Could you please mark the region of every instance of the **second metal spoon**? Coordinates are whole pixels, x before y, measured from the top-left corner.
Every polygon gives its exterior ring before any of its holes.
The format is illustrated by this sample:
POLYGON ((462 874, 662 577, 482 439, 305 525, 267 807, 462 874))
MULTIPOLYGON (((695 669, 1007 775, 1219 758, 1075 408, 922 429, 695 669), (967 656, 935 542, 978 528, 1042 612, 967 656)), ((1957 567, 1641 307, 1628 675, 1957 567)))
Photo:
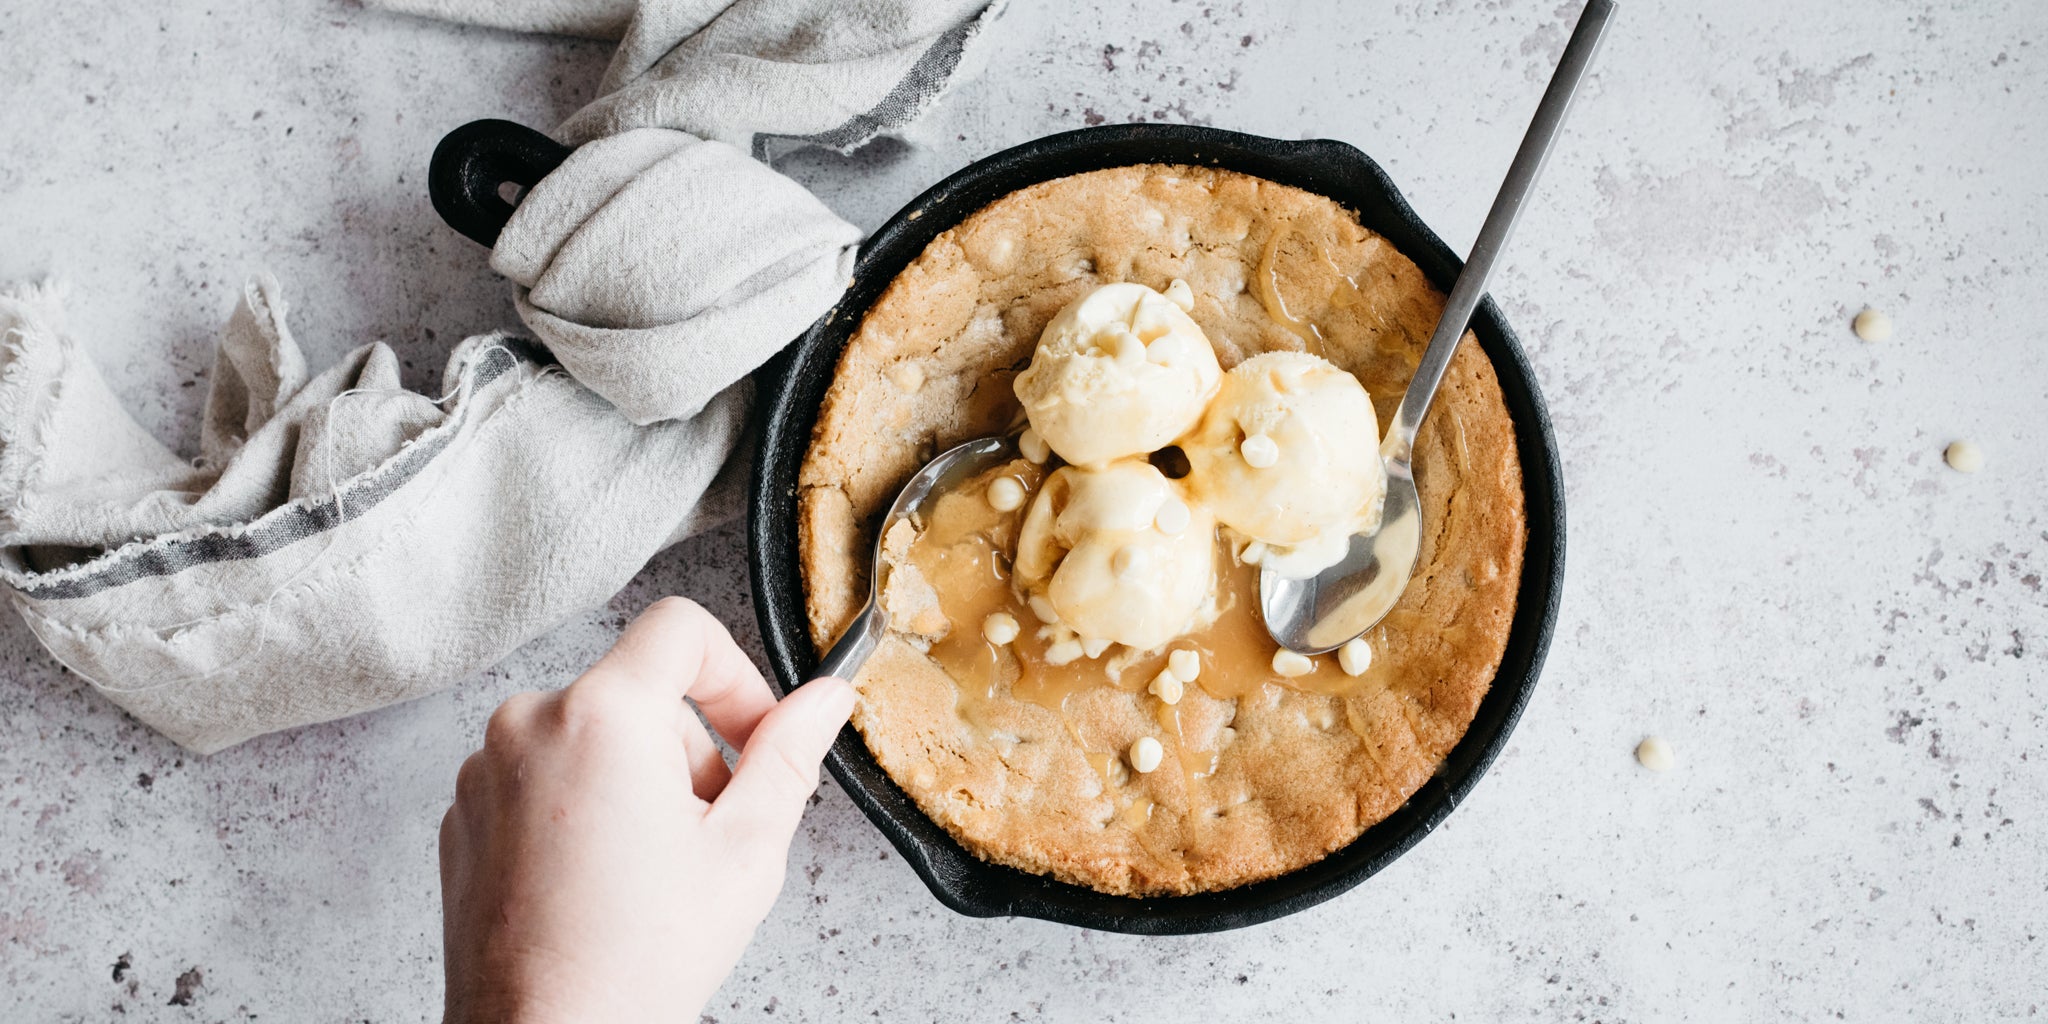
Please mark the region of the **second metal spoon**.
POLYGON ((1597 50, 1615 3, 1611 0, 1591 0, 1584 9, 1471 252, 1450 293, 1443 313, 1380 448, 1388 479, 1384 510, 1377 532, 1353 536, 1345 559, 1311 578, 1289 578, 1265 569, 1260 576, 1260 609, 1271 637, 1283 647, 1307 655, 1331 651, 1378 625, 1403 594, 1414 571, 1420 547, 1422 521, 1412 464, 1414 440, 1443 376, 1557 136, 1571 102, 1597 50))

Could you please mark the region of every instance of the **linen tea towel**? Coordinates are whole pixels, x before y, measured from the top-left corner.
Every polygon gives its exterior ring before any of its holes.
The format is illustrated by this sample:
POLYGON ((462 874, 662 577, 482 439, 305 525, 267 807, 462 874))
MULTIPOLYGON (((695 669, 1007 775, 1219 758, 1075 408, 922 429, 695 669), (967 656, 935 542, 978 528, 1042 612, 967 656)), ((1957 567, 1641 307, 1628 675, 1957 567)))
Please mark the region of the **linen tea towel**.
MULTIPOLYGON (((943 91, 997 7, 984 2, 782 0, 695 3, 649 0, 633 10, 600 97, 557 132, 579 149, 525 198, 494 249, 491 264, 516 282, 519 311, 534 341, 496 333, 471 337, 452 352, 438 398, 403 389, 390 350, 371 344, 314 375, 290 335, 280 286, 264 274, 248 284, 219 341, 198 459, 182 459, 148 436, 123 411, 64 322, 58 291, 33 285, 0 291, 0 574, 16 607, 51 653, 136 717, 196 752, 210 752, 262 733, 368 710, 453 685, 569 616, 604 602, 659 549, 710 523, 747 415, 748 373, 830 307, 845 285, 859 232, 752 156, 785 144, 850 148, 910 120, 943 91)), ((392 1, 384 6, 489 9, 500 25, 515 10, 533 30, 577 29, 562 12, 619 12, 619 3, 392 1)))

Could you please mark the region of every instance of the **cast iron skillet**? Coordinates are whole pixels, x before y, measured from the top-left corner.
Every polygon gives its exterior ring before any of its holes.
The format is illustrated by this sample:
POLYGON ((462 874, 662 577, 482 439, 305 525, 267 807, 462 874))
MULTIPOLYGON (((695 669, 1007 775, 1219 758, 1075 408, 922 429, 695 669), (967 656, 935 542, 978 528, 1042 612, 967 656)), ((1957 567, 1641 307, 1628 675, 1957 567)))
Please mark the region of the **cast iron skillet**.
MULTIPOLYGON (((1564 548, 1563 493, 1551 423, 1524 353, 1491 299, 1478 308, 1471 327, 1499 377, 1513 422, 1524 479, 1529 534, 1518 603, 1501 667, 1470 728, 1436 775, 1393 814, 1326 859, 1279 877, 1217 893, 1138 899, 1115 896, 981 861, 924 814, 880 767, 854 729, 843 730, 825 764, 842 788, 879 827, 942 903, 967 916, 1029 916, 1089 928, 1140 934, 1205 933, 1253 925, 1309 908, 1350 889, 1386 866, 1444 821, 1498 754, 1534 688, 1558 611, 1564 548)), ((1045 137, 976 162, 942 181, 906 206, 868 240, 845 298, 756 376, 760 389, 756 418, 760 441, 751 493, 750 556, 759 622, 777 683, 785 692, 807 679, 819 659, 809 637, 797 543, 797 479, 819 408, 848 338, 887 285, 934 237, 1001 196, 1047 179, 1140 162, 1226 167, 1336 199, 1411 258, 1437 287, 1448 292, 1462 262, 1416 215, 1381 169, 1356 148, 1333 140, 1284 141, 1196 126, 1140 124, 1099 127, 1045 137)), ((436 151, 430 182, 436 208, 451 225, 488 246, 512 210, 495 192, 502 180, 531 186, 569 152, 527 128, 500 121, 473 123, 451 134, 436 151)))

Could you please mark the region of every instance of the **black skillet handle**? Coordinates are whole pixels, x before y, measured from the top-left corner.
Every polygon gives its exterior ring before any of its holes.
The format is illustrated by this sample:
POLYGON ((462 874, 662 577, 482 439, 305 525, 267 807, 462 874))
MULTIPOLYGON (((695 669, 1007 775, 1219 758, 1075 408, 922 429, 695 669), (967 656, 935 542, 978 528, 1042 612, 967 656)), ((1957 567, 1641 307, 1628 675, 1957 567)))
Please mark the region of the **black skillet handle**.
POLYGON ((492 247, 513 213, 515 207, 499 195, 499 186, 508 181, 529 189, 562 163, 572 151, 538 131, 510 121, 487 119, 471 122, 447 134, 437 146, 430 163, 428 183, 432 204, 443 220, 460 233, 488 247, 492 247))

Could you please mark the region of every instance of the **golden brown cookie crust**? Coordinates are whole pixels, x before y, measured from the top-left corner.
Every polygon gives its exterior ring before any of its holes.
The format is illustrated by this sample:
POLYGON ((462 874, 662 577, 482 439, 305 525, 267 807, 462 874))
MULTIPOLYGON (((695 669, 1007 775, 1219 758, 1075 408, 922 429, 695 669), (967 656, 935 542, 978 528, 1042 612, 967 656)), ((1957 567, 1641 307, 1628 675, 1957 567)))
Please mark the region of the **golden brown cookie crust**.
MULTIPOLYGON (((911 639, 891 632, 859 676, 855 723, 879 762, 924 810, 981 858, 1117 894, 1183 894, 1238 886, 1307 865, 1348 843, 1415 793, 1466 731, 1499 665, 1513 616, 1526 534, 1523 489, 1512 424, 1493 367, 1467 334, 1416 444, 1417 475, 1426 527, 1416 579, 1373 639, 1376 683, 1354 697, 1327 697, 1268 684, 1242 700, 1218 700, 1192 685, 1179 706, 1181 729, 1218 749, 1214 774, 1196 781, 1179 772, 1128 773, 1116 755, 1153 726, 1156 697, 1106 686, 1068 699, 1064 714, 998 694, 964 718, 956 684, 911 639)), ((820 413, 800 476, 800 551, 813 639, 822 652, 843 629, 867 592, 869 530, 903 481, 935 453, 959 441, 1022 426, 1010 384, 1058 309, 1100 284, 1130 280, 1161 289, 1178 276, 1194 288, 1194 312, 1225 368, 1262 351, 1308 348, 1360 377, 1386 424, 1442 310, 1443 298, 1412 263, 1329 198, 1232 171, 1144 164, 1040 182, 996 201, 937 237, 874 304, 848 345, 820 413), (1290 330, 1268 308, 1302 323, 1290 330)))

